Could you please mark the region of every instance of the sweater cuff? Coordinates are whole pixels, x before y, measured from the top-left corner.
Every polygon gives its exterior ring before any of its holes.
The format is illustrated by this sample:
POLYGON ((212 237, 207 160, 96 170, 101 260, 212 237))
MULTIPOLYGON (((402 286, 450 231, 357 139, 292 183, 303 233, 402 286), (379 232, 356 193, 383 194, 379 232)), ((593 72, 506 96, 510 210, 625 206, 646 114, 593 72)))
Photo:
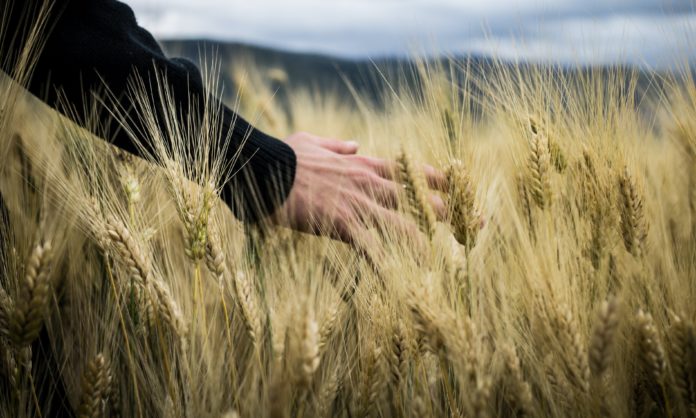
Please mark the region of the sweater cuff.
POLYGON ((223 191, 223 198, 228 204, 237 218, 247 223, 255 223, 272 214, 286 201, 294 182, 297 162, 295 153, 292 148, 280 140, 266 134, 250 125, 240 117, 228 111, 226 117, 230 122, 234 124, 232 146, 228 149, 229 159, 240 150, 235 147, 241 144, 242 149, 232 169, 232 178, 228 185, 223 191))

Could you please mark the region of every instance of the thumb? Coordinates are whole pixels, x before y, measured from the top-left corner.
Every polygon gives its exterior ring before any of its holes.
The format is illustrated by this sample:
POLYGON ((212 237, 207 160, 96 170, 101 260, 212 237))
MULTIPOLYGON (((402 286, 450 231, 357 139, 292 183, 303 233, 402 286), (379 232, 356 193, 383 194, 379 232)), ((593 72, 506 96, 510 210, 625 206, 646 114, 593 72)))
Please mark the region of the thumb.
POLYGON ((335 139, 327 138, 320 138, 319 144, 321 147, 336 153, 348 155, 357 153, 359 146, 358 142, 352 141, 344 141, 335 139))

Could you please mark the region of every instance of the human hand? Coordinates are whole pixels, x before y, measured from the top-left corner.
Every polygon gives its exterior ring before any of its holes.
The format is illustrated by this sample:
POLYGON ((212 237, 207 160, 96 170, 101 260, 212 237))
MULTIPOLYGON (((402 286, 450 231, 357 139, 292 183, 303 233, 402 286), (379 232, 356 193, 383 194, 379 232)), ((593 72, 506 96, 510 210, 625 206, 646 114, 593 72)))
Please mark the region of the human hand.
MULTIPOLYGON (((294 184, 286 200, 273 217, 276 223, 304 232, 327 236, 352 244, 363 242, 367 236, 367 229, 372 226, 391 228, 410 234, 417 234, 418 230, 414 223, 392 209, 397 209, 402 186, 394 180, 396 163, 382 159, 357 155, 358 143, 346 142, 300 132, 287 137, 286 142, 296 153, 297 165, 294 184)), ((447 188, 444 175, 430 166, 423 166, 430 188, 443 191, 447 188)), ((444 201, 436 193, 431 193, 430 201, 437 215, 442 218, 446 212, 444 201)))

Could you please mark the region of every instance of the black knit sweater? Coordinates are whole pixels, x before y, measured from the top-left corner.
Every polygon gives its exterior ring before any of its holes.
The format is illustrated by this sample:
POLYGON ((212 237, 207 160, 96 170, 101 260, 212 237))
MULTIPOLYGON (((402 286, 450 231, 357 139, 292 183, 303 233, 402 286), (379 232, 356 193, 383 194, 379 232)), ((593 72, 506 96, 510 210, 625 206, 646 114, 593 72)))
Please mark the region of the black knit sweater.
MULTIPOLYGON (((79 123, 89 117, 83 113, 93 101, 95 92, 103 92, 105 87, 122 102, 122 107, 128 109, 132 103, 126 93, 129 82, 136 73, 152 89, 149 93, 154 107, 159 110, 166 101, 161 97, 155 84, 155 71, 165 74, 179 113, 185 121, 189 112, 200 112, 202 98, 207 96, 199 70, 190 61, 167 58, 153 36, 137 24, 133 11, 126 5, 115 0, 55 0, 49 21, 45 46, 41 50, 33 75, 27 85, 29 91, 60 111, 59 100, 67 101, 73 112, 63 112, 79 123)), ((282 142, 257 130, 227 107, 222 106, 221 135, 230 136, 232 142, 227 148, 227 156, 230 162, 245 138, 240 157, 232 169, 236 175, 223 191, 223 198, 238 217, 247 221, 254 221, 271 212, 287 197, 294 180, 296 157, 291 148, 282 142)), ((9 1, 9 20, 1 4, 0 9, 5 15, 6 26, 0 50, 3 71, 11 75, 16 64, 17 53, 25 39, 28 23, 33 21, 36 8, 44 0, 2 0, 2 4, 9 1)), ((139 149, 119 123, 109 123, 110 111, 102 108, 99 112, 100 131, 94 133, 105 138, 126 151, 140 155, 139 149)), ((163 118, 159 117, 162 132, 167 132, 163 118)), ((136 121, 140 119, 137 114, 129 114, 129 119, 136 121)), ((130 126, 134 129, 143 129, 139 126, 130 126)))

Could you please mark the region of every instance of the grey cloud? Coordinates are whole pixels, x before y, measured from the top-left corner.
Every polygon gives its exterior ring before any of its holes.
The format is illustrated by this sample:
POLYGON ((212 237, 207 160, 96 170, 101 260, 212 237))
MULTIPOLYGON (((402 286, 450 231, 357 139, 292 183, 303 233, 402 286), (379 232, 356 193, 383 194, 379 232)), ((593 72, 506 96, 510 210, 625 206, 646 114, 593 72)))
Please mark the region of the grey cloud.
POLYGON ((248 2, 221 0, 127 0, 135 9, 142 24, 163 38, 202 37, 238 40, 297 50, 323 52, 346 56, 367 56, 403 54, 411 52, 414 45, 454 52, 473 52, 532 59, 583 60, 587 62, 640 61, 662 62, 669 49, 678 43, 680 34, 693 33, 696 28, 692 0, 359 0, 271 0, 248 2))

